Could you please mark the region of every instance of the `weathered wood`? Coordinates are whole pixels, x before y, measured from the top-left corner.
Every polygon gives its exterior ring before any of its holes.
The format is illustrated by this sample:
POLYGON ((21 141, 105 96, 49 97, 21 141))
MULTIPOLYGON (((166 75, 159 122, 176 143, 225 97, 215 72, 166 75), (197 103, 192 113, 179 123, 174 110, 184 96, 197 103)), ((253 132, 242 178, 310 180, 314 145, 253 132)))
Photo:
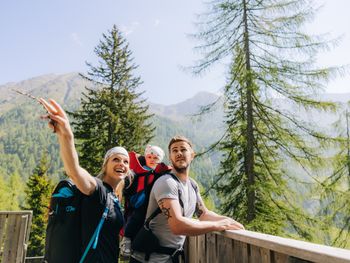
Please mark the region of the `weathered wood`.
POLYGON ((16 231, 17 233, 16 226, 16 215, 10 214, 12 215, 8 215, 6 226, 6 229, 4 243, 4 249, 2 262, 15 262, 15 251, 14 246, 18 247, 17 246, 16 242, 18 237, 16 231))
POLYGON ((280 253, 295 257, 301 259, 313 262, 322 263, 350 263, 350 250, 343 249, 322 245, 307 242, 286 238, 259 233, 245 230, 238 230, 234 231, 225 231, 225 233, 215 232, 219 235, 223 234, 226 237, 249 244, 264 248, 280 253))
POLYGON ((260 248, 261 261, 263 263, 268 263, 272 262, 271 259, 271 254, 269 249, 264 248, 260 248))
POLYGON ((202 235, 197 237, 198 241, 197 246, 198 250, 197 257, 198 257, 196 263, 206 263, 206 243, 206 239, 205 235, 202 235))
POLYGON ((260 248, 256 246, 252 245, 250 247, 250 258, 249 262, 252 263, 260 263, 262 262, 262 258, 260 254, 260 248))
POLYGON ((236 263, 234 262, 233 253, 233 245, 231 240, 226 238, 222 236, 217 236, 217 262, 219 262, 236 263))
POLYGON ((350 250, 343 249, 315 244, 296 240, 290 239, 243 230, 237 231, 226 231, 225 233, 217 232, 209 234, 205 236, 193 237, 189 240, 197 245, 191 245, 190 253, 195 254, 190 256, 191 260, 190 263, 218 262, 241 263, 307 263, 311 262, 316 263, 350 263, 350 250))
POLYGON ((206 235, 206 262, 215 263, 217 262, 217 250, 216 239, 216 235, 213 233, 209 233, 207 234, 206 235))
POLYGON ((194 263, 198 261, 198 244, 196 238, 197 237, 188 237, 187 240, 187 249, 188 251, 187 256, 187 260, 185 260, 189 263, 194 263))
POLYGON ((289 257, 288 255, 276 252, 273 253, 274 262, 277 263, 289 263, 289 257))
POLYGON ((0 258, 2 263, 23 263, 24 261, 27 247, 27 243, 29 238, 29 232, 32 214, 32 211, 21 211, 17 212, 11 211, 0 211, 0 258))
POLYGON ((16 262, 24 262, 26 252, 27 252, 26 236, 27 228, 28 223, 29 219, 27 215, 22 215, 22 216, 20 219, 20 228, 18 242, 17 250, 16 255, 17 253, 16 262))

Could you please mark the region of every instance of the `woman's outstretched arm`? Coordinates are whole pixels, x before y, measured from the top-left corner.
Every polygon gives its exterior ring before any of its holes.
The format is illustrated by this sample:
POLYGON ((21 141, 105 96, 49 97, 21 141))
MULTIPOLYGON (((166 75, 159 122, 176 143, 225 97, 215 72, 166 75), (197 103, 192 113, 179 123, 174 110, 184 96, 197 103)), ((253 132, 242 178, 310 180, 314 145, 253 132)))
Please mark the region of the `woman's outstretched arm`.
POLYGON ((47 118, 50 118, 49 126, 57 135, 60 147, 60 153, 64 166, 65 171, 77 186, 80 191, 87 195, 91 195, 95 191, 96 187, 96 182, 94 178, 84 169, 79 165, 79 161, 77 152, 75 146, 74 141, 74 137, 67 115, 60 105, 55 101, 50 98, 48 102, 40 97, 40 101, 48 112, 47 118))

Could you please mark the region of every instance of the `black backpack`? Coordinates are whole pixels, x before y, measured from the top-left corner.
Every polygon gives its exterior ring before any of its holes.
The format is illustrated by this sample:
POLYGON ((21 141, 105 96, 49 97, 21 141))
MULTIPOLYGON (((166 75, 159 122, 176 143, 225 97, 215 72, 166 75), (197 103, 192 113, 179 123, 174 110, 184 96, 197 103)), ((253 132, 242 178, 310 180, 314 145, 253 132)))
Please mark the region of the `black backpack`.
POLYGON ((53 263, 60 263, 64 262, 69 263, 78 263, 81 256, 81 206, 83 195, 77 188, 71 180, 67 179, 59 182, 54 191, 51 197, 49 211, 48 223, 46 231, 45 250, 44 262, 53 263))
POLYGON ((89 244, 86 248, 82 248, 82 242, 81 238, 82 234, 81 217, 81 207, 82 201, 85 195, 81 193, 74 183, 70 179, 66 179, 59 182, 51 196, 48 223, 46 231, 45 250, 44 262, 51 263, 74 263, 83 262, 87 253, 91 247, 96 248, 98 239, 99 231, 102 227, 110 206, 111 198, 107 198, 107 203, 104 211, 89 244))

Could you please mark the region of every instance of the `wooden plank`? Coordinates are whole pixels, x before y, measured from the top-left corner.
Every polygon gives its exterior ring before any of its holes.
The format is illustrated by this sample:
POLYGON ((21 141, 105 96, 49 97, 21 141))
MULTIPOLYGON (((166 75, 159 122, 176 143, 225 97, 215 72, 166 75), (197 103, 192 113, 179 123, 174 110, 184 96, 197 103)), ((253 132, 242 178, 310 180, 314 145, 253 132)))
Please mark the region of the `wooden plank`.
POLYGON ((241 262, 242 258, 242 242, 235 240, 234 241, 234 262, 237 263, 241 262))
POLYGON ((273 252, 274 263, 289 263, 289 257, 288 255, 276 252, 273 252))
POLYGON ((189 236, 191 237, 187 237, 188 244, 187 249, 188 249, 188 253, 187 257, 186 262, 191 263, 196 263, 198 259, 197 252, 198 254, 197 241, 197 237, 189 236))
MULTIPOLYGON (((7 215, 3 214, 0 214, 0 258, 1 260, 1 256, 3 252, 3 245, 5 234, 4 235, 5 231, 6 223, 7 219, 7 215)), ((0 262, 4 262, 2 261, 0 261, 0 262)))
POLYGON ((32 217, 32 211, 0 211, 0 262, 23 263, 26 253, 27 243, 29 239, 30 229, 32 217))
POLYGON ((272 261, 271 262, 271 257, 270 250, 265 248, 260 248, 261 260, 262 258, 261 262, 264 263, 271 263, 272 261))
POLYGON ((205 235, 201 235, 197 237, 198 244, 197 242, 198 249, 197 260, 199 260, 195 263, 206 263, 206 239, 205 235))
MULTIPOLYGON (((322 263, 350 263, 350 250, 342 249, 323 245, 315 244, 308 242, 302 241, 259 233, 246 230, 237 230, 233 231, 225 231, 224 236, 225 236, 238 241, 264 248, 284 254, 313 262, 322 263)), ((223 233, 215 232, 219 235, 223 233)))
POLYGON ((249 262, 252 263, 260 263, 262 262, 262 258, 260 252, 260 248, 256 246, 252 245, 250 245, 250 258, 249 262))
POLYGON ((234 263, 233 253, 233 249, 232 242, 231 240, 222 236, 217 236, 217 262, 221 262, 234 263))
POLYGON ((28 219, 29 221, 28 215, 23 215, 19 218, 20 220, 20 229, 18 239, 16 257, 16 262, 24 262, 25 255, 26 249, 26 243, 25 239, 27 230, 28 219))
POLYGON ((17 235, 19 230, 18 225, 17 215, 13 214, 10 214, 7 219, 6 228, 6 233, 4 245, 3 259, 2 262, 15 262, 16 256, 17 246, 16 242, 18 241, 17 235))
POLYGON ((249 263, 249 245, 246 243, 242 243, 242 261, 240 262, 245 263, 249 263))
POLYGON ((217 262, 217 250, 216 239, 216 235, 213 233, 209 233, 207 234, 206 235, 206 262, 215 263, 217 262))

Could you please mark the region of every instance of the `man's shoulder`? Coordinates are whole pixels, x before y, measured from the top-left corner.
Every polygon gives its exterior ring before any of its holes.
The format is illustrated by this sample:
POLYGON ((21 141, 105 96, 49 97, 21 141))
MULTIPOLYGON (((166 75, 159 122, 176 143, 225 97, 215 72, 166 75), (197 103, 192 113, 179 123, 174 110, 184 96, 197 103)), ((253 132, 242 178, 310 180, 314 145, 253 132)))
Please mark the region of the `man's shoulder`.
POLYGON ((158 178, 155 182, 155 186, 159 184, 169 184, 173 185, 175 183, 176 185, 176 180, 174 179, 174 175, 170 174, 171 173, 167 173, 163 175, 158 178))

